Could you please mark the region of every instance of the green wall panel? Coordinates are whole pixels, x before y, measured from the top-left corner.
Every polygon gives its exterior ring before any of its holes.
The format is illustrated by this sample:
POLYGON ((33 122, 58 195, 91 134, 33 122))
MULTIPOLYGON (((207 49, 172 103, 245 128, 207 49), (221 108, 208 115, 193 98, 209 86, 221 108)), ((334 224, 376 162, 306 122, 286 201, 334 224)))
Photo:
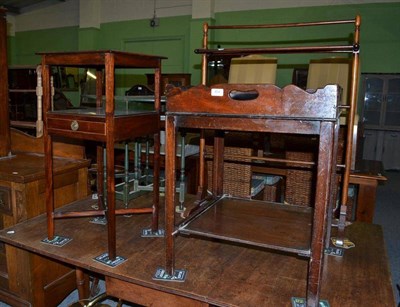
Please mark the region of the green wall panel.
POLYGON ((40 63, 40 57, 35 54, 37 52, 66 51, 70 51, 77 50, 78 46, 78 27, 68 27, 64 28, 60 28, 44 30, 17 32, 15 38, 16 42, 14 51, 16 62, 15 64, 26 65, 34 65, 40 63))
POLYGON ((14 53, 16 41, 14 36, 10 36, 8 37, 7 38, 7 51, 8 65, 15 65, 16 60, 15 57, 15 53, 14 53))
POLYGON ((78 49, 81 50, 94 50, 98 49, 98 44, 101 40, 100 32, 99 29, 95 28, 82 28, 84 29, 79 29, 78 45, 78 49))
MULTIPOLYGON (((161 18, 160 23, 158 27, 150 27, 150 20, 137 20, 102 24, 98 34, 101 38, 97 45, 99 49, 116 49, 131 52, 158 55, 168 57, 168 59, 162 61, 162 73, 177 73, 181 72, 185 73, 189 72, 188 52, 190 33, 190 24, 191 16, 180 16, 171 18, 161 18)), ((145 73, 153 73, 153 70, 119 70, 116 75, 117 95, 123 95, 126 90, 135 84, 147 84, 145 73)))

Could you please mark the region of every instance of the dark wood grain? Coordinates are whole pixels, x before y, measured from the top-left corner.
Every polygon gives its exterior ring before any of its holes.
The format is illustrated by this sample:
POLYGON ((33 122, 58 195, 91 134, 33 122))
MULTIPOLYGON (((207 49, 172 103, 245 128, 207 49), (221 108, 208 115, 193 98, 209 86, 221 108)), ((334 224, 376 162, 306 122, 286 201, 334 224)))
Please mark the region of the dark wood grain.
POLYGON ((208 237, 239 242, 243 244, 249 244, 291 252, 299 254, 309 255, 310 251, 310 245, 312 213, 311 208, 296 206, 282 206, 276 203, 269 203, 255 200, 250 202, 243 199, 226 197, 219 200, 213 207, 209 209, 198 218, 187 225, 183 225, 180 229, 181 233, 197 234, 201 234, 208 237))
POLYGON ((89 51, 55 52, 48 53, 46 52, 39 52, 38 55, 42 55, 45 59, 46 63, 50 65, 57 65, 85 67, 103 67, 105 62, 105 57, 108 55, 112 55, 115 59, 115 67, 127 67, 142 68, 159 67, 161 64, 161 59, 166 59, 166 57, 160 56, 136 53, 126 52, 115 50, 87 50, 89 51), (63 59, 61 63, 59 59, 63 59))
MULTIPOLYGON (((11 158, 0 161, 0 180, 9 181, 20 183, 26 183, 37 180, 43 180, 45 177, 44 167, 45 163, 44 154, 40 154, 24 152, 15 152, 15 155, 11 158)), ((80 160, 58 157, 54 157, 54 161, 55 165, 54 170, 56 176, 84 168, 89 166, 90 162, 91 161, 82 159, 80 160)), ((67 181, 67 178, 63 179, 67 181)))
MULTIPOLYGON (((112 269, 92 259, 107 250, 106 227, 90 223, 88 218, 60 220, 57 229, 57 234, 72 237, 72 241, 63 247, 53 247, 39 242, 47 235, 45 215, 11 227, 16 232, 12 235, 5 230, 0 231, 0 239, 8 243, 70 264, 87 270, 106 275, 110 283, 109 294, 121 297, 140 304, 157 306, 158 299, 169 295, 193 299, 193 305, 200 302, 222 306, 244 306, 248 307, 269 306, 291 306, 290 297, 305 297, 308 261, 304 258, 273 252, 263 249, 212 240, 206 240, 185 236, 177 236, 176 241, 176 267, 188 270, 187 280, 183 283, 154 281, 152 277, 157 267, 164 266, 164 238, 140 238, 140 230, 151 225, 151 218, 148 214, 128 217, 117 216, 117 233, 118 255, 126 257, 127 261, 112 269), (139 291, 144 296, 135 296, 139 291)), ((346 236, 356 244, 355 248, 346 251, 342 258, 324 255, 324 267, 322 279, 321 299, 327 299, 332 306, 395 306, 388 263, 381 226, 362 223, 355 223, 346 228, 346 236)), ((140 206, 146 206, 153 201, 149 195, 140 199, 140 206)), ((90 208, 90 202, 81 202, 75 206, 66 209, 90 208)), ((172 303, 168 306, 180 306, 172 303)), ((188 199, 194 196, 187 195, 188 199)))
POLYGON ((170 114, 177 112, 183 113, 188 112, 200 114, 239 116, 248 116, 268 118, 279 117, 293 118, 297 119, 314 117, 315 118, 336 118, 339 111, 336 106, 340 91, 337 85, 327 85, 324 89, 319 89, 314 93, 309 93, 293 85, 289 85, 281 89, 274 85, 267 84, 263 85, 259 84, 218 84, 210 87, 200 85, 187 90, 183 90, 178 88, 173 90, 167 94, 168 100, 167 109, 170 114), (231 93, 236 91, 245 92, 253 91, 258 93, 258 97, 253 99, 245 100, 239 100, 231 98, 231 93), (223 95, 217 95, 213 94, 213 90, 223 91, 223 95), (187 101, 195 101, 197 102, 188 104, 187 101), (334 103, 326 102, 330 101, 334 103))
MULTIPOLYGON (((43 137, 38 138, 27 134, 19 130, 11 128, 10 130, 11 142, 11 148, 13 152, 22 152, 37 153, 44 154, 44 144, 43 137)), ((79 140, 74 140, 63 138, 57 138, 53 143, 53 147, 54 155, 59 157, 63 157, 75 159, 85 159, 85 150, 82 142, 77 141, 79 140)))
POLYGON ((0 83, 0 95, 1 99, 0 104, 0 157, 7 156, 10 152, 11 148, 9 130, 10 130, 9 119, 9 111, 8 88, 8 82, 7 45, 7 31, 6 10, 0 7, 0 80, 2 80, 0 83))

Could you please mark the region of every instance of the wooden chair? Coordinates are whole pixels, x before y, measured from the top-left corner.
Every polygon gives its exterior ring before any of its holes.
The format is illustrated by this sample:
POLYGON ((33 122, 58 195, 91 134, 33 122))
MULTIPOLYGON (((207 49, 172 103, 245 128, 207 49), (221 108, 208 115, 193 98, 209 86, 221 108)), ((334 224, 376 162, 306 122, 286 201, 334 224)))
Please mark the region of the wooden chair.
POLYGON ((248 56, 236 58, 232 58, 230 66, 228 83, 233 84, 275 84, 276 79, 277 63, 277 59, 275 58, 266 57, 261 55, 248 55, 248 56))
MULTIPOLYGON (((333 58, 314 59, 309 62, 309 65, 307 81, 307 90, 314 90, 318 88, 321 88, 328 84, 338 84, 342 89, 341 101, 347 106, 349 106, 350 98, 350 92, 349 92, 351 77, 351 59, 342 57, 331 57, 333 58)), ((356 151, 359 115, 358 117, 357 111, 354 118, 352 144, 351 169, 355 168, 356 151)), ((349 119, 347 110, 345 110, 340 118, 341 129, 347 130, 345 127, 349 119)), ((339 163, 343 163, 344 159, 339 163)))
POLYGON ((350 79, 350 68, 351 61, 349 58, 337 57, 331 57, 333 58, 315 59, 311 60, 309 64, 307 82, 307 89, 315 89, 320 88, 328 84, 338 84, 342 89, 342 93, 341 100, 348 105, 349 98, 348 97, 348 91, 350 79))

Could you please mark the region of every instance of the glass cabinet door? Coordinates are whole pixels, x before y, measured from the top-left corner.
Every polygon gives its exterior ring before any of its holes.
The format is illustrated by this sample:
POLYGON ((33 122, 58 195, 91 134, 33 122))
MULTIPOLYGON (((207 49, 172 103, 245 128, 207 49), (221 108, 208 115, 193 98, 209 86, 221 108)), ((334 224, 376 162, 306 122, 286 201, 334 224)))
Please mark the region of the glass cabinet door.
POLYGON ((392 78, 388 79, 388 84, 386 98, 386 106, 384 124, 386 126, 395 126, 400 127, 400 77, 395 77, 397 78, 392 78))
POLYGON ((365 77, 364 90, 364 123, 369 126, 374 125, 378 126, 380 124, 381 112, 383 100, 384 81, 382 78, 370 76, 365 77))

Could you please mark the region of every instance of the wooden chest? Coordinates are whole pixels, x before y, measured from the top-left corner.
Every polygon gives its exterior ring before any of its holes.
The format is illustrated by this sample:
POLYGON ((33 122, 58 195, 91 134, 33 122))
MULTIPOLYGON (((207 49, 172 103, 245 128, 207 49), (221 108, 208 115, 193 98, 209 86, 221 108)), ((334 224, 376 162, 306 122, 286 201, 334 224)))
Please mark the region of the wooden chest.
MULTIPOLYGON (((12 305, 56 306, 71 292, 76 288, 75 273, 75 268, 54 261, 21 249, 1 243, 0 248, 0 300, 12 305)), ((16 152, 12 157, 0 159, 0 228, 7 228, 46 212, 45 205, 45 188, 44 155, 39 153, 16 152)), ((54 161, 55 183, 55 205, 59 207, 88 195, 87 172, 89 160, 75 159, 57 157, 54 161)))

